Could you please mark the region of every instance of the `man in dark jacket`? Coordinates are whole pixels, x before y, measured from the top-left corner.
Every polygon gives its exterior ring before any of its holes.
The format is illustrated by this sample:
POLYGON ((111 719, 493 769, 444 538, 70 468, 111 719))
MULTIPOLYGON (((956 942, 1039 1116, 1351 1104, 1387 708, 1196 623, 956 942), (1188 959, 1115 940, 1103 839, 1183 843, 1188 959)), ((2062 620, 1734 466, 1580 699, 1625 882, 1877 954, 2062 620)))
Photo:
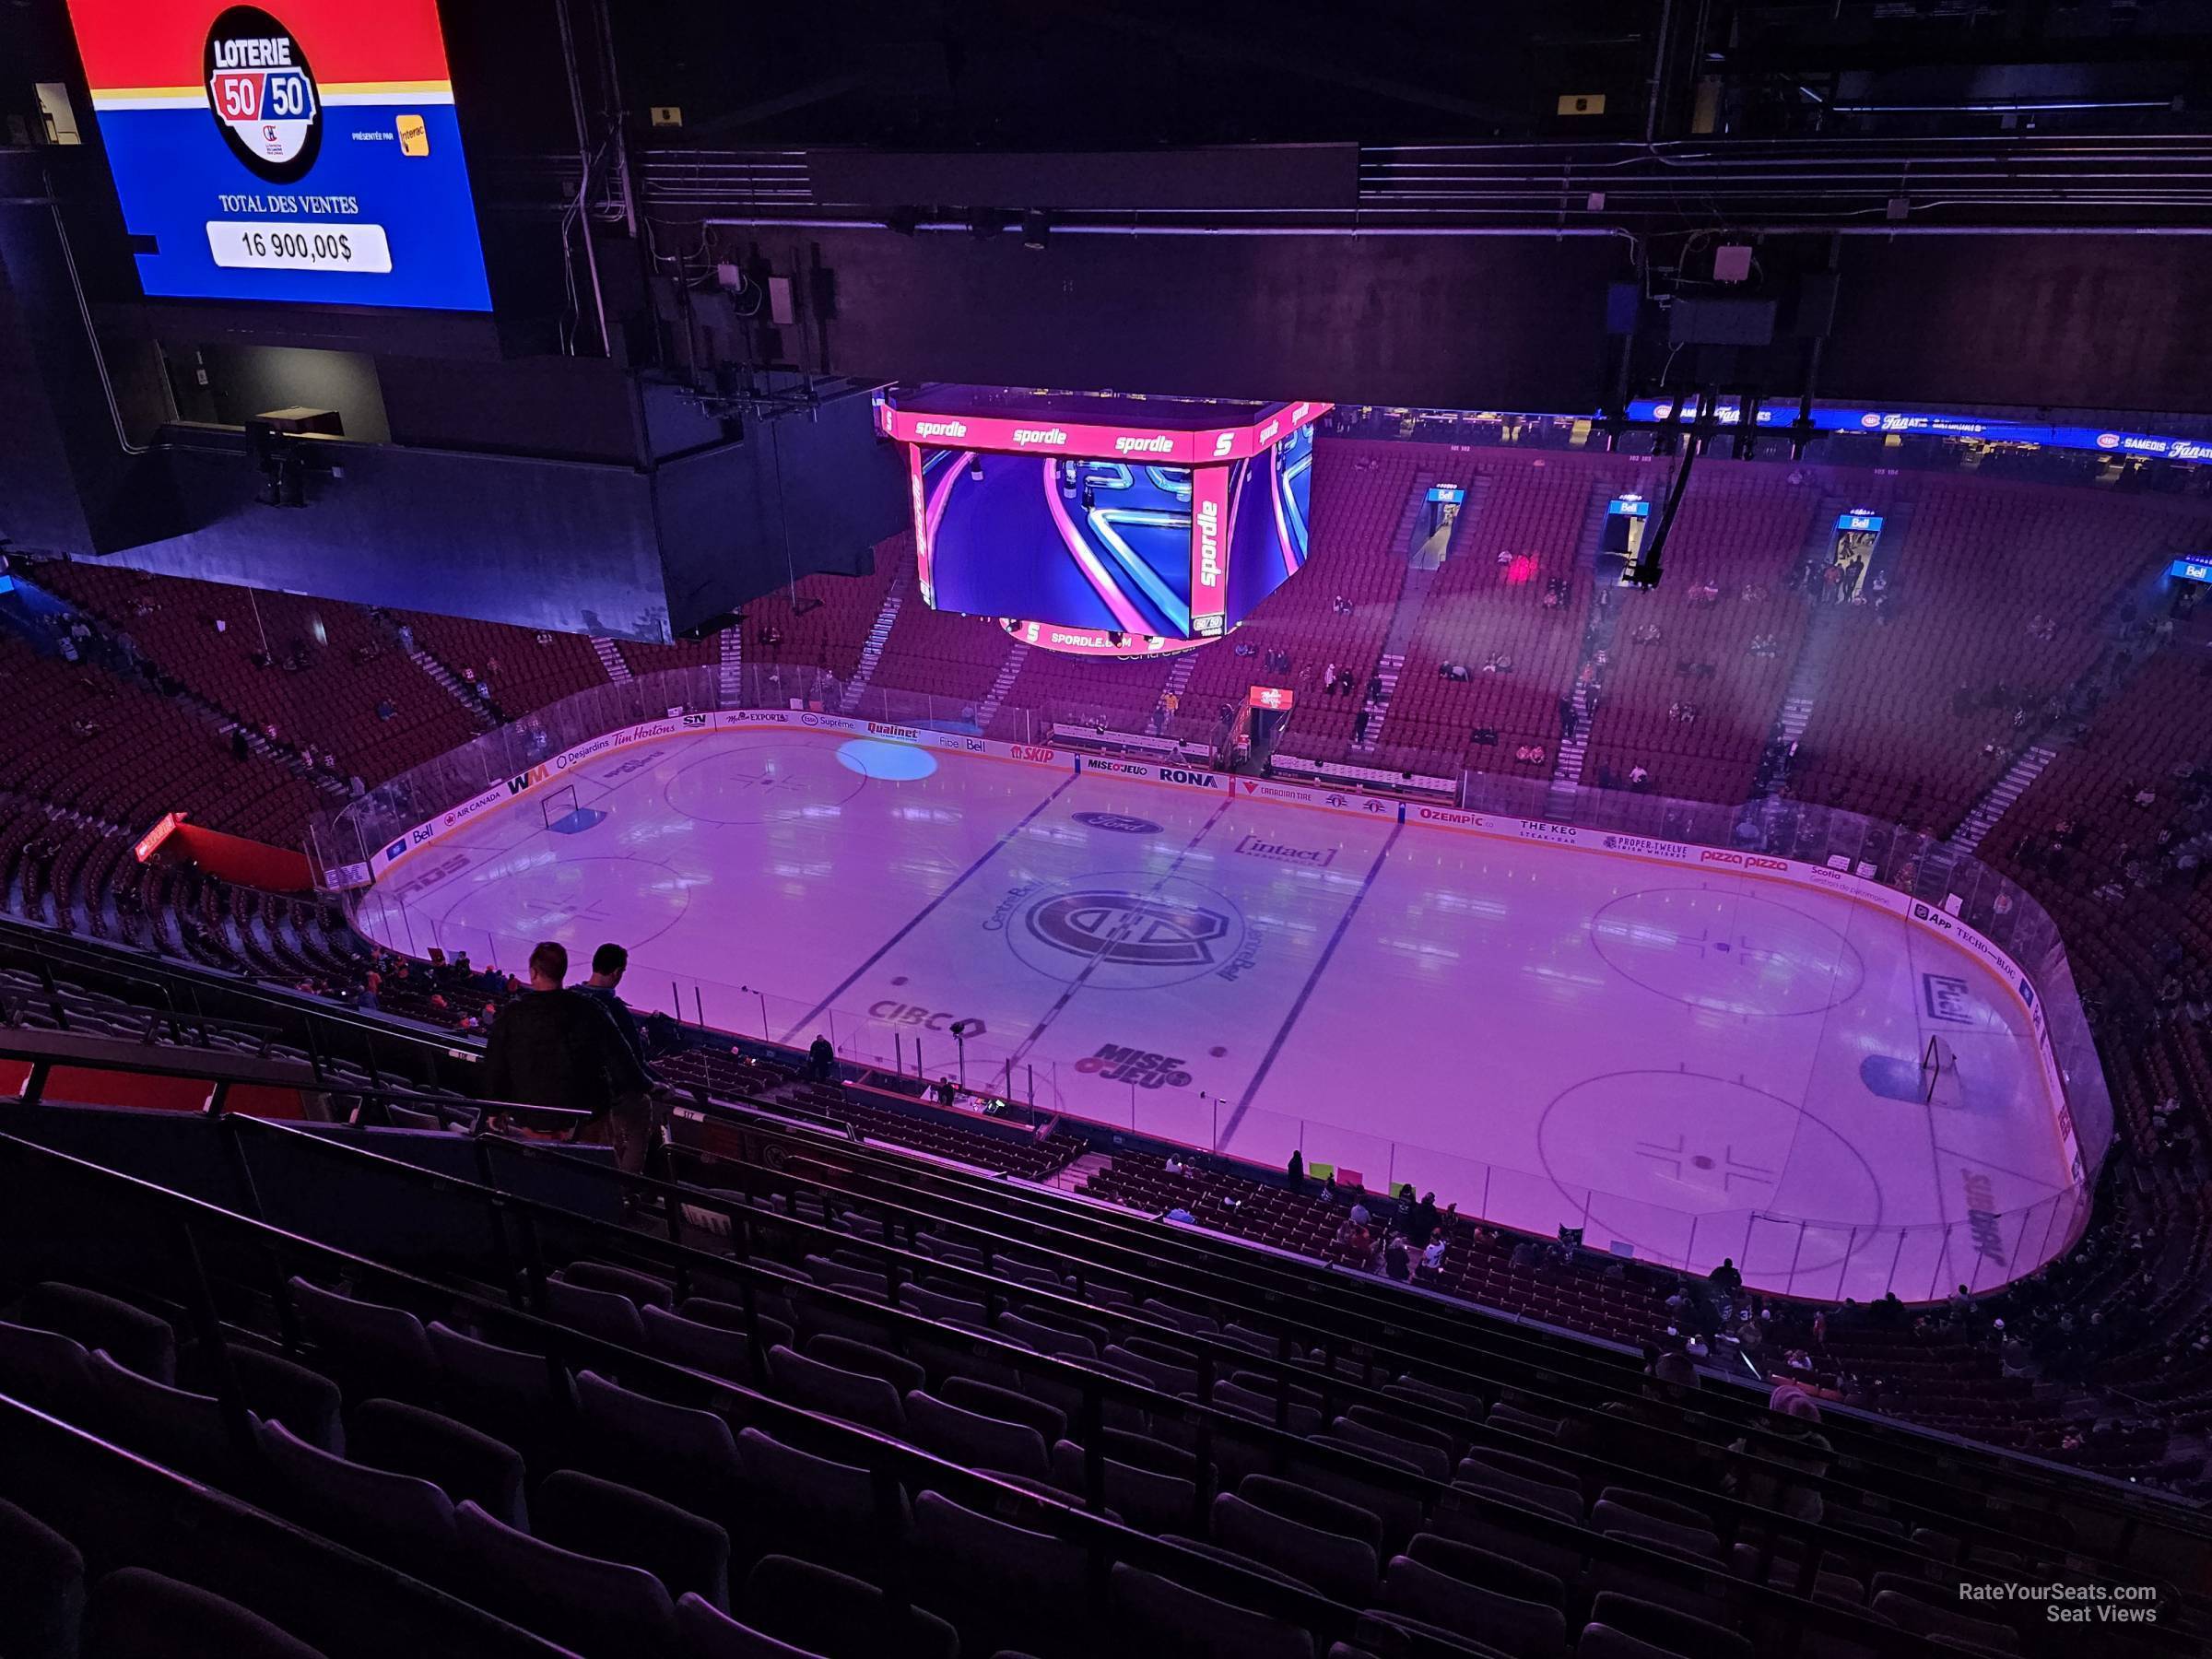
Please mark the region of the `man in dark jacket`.
POLYGON ((595 1126, 607 1119, 618 1093, 650 1090, 653 1080, 625 1044, 604 1009, 578 993, 562 989, 568 964, 567 951, 556 941, 536 945, 529 959, 530 990, 509 1004, 495 1019, 487 1046, 481 1088, 483 1098, 590 1112, 595 1126))
POLYGON ((660 1112, 656 1098, 662 1088, 646 1061, 644 1041, 631 1011, 618 993, 627 964, 627 951, 618 944, 604 943, 594 952, 591 978, 577 993, 600 1006, 646 1083, 645 1088, 625 1088, 618 1089, 608 1123, 618 1168, 628 1173, 644 1172, 659 1135, 660 1112))

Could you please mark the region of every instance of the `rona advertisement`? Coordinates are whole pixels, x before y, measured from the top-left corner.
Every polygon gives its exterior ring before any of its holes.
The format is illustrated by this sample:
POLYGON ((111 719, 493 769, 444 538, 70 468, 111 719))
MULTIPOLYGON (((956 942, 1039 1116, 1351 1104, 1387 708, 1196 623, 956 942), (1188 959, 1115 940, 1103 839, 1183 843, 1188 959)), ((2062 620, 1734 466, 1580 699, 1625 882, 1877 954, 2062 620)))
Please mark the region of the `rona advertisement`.
POLYGON ((218 5, 206 0, 69 0, 100 132, 148 296, 476 311, 491 308, 436 0, 275 0, 267 6, 218 5))

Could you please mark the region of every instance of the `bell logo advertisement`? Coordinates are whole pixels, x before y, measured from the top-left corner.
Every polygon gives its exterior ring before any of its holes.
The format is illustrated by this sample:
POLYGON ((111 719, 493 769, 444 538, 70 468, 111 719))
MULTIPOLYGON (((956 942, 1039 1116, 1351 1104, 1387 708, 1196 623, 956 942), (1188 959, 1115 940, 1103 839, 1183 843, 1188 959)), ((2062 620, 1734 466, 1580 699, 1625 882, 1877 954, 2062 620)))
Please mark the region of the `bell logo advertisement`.
POLYGON ((147 296, 488 312, 491 303, 435 0, 276 0, 269 6, 219 5, 217 0, 68 0, 99 128, 147 296))

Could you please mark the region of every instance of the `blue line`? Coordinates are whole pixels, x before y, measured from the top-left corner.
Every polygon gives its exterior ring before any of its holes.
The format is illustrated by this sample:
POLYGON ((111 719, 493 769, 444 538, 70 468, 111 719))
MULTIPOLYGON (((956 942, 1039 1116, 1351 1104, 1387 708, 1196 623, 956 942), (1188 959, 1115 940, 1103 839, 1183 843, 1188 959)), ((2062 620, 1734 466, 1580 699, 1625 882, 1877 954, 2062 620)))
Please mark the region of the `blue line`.
POLYGON ((1288 1037, 1361 906, 1404 827, 1403 819, 1393 829, 1352 901, 1348 904, 1322 955, 1292 1005, 1230 1116, 1224 1133, 1217 1137, 1215 1149, 1218 1153, 1229 1144, 1278 1055, 1288 1037))
POLYGON ((796 1033, 813 1022, 967 881, 993 859, 1076 782, 1080 773, 1072 772, 1065 781, 994 842, 829 994, 788 1030, 781 1041, 786 1043, 793 1041, 796 1033))

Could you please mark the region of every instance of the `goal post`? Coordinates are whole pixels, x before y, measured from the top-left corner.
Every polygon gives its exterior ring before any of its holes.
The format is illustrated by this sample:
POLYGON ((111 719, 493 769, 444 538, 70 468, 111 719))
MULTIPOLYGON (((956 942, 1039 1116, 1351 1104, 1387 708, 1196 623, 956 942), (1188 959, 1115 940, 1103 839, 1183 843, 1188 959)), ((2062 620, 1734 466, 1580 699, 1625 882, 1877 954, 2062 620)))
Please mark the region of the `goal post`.
POLYGON ((579 806, 575 785, 571 783, 558 786, 545 793, 540 798, 543 826, 548 830, 556 829, 577 812, 579 806))
POLYGON ((1953 1044, 1939 1035, 1930 1035, 1923 1051, 1920 1070, 1921 1093, 1924 1103, 1933 1103, 1939 1080, 1956 1076, 1956 1055, 1953 1044))

